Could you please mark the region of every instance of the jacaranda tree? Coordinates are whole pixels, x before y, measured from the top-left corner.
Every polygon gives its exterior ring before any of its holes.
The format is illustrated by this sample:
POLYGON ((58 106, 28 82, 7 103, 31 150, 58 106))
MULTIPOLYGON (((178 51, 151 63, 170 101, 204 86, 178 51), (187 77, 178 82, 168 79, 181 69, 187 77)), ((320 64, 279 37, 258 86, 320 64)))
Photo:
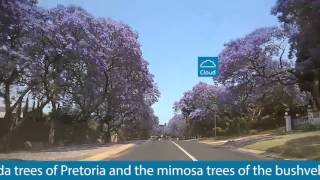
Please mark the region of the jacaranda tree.
MULTIPOLYGON (((73 6, 58 6, 52 9, 46 10, 37 7, 35 1, 23 0, 16 1, 4 1, 0 3, 1 18, 0 23, 0 36, 1 40, 0 49, 0 98, 3 99, 6 111, 3 122, 8 122, 2 127, 1 136, 9 142, 10 133, 16 125, 13 113, 25 101, 29 104, 29 99, 33 101, 33 110, 41 114, 37 117, 48 123, 49 129, 49 144, 54 144, 57 129, 61 131, 66 129, 57 126, 57 122, 69 124, 82 123, 87 124, 93 121, 98 124, 105 140, 110 141, 110 131, 118 133, 125 131, 124 135, 131 136, 146 136, 158 122, 150 106, 158 100, 159 93, 153 79, 153 75, 149 72, 148 63, 143 59, 137 34, 128 25, 108 19, 95 18, 83 9, 73 6), (49 112, 49 119, 41 115, 43 111, 49 112), (126 132, 136 132, 131 134, 126 132)), ((27 118, 34 118, 35 112, 29 113, 27 108, 25 116, 22 121, 27 118)))

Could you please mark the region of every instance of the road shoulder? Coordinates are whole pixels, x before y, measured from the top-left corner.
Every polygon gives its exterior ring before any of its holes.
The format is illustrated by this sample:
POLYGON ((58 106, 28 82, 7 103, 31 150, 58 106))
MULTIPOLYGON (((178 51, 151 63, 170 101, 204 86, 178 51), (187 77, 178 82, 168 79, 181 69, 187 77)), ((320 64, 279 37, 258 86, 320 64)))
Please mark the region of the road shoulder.
POLYGON ((46 161, 71 161, 69 160, 78 161, 97 161, 109 158, 115 156, 120 153, 132 148, 138 144, 138 142, 127 142, 129 143, 117 144, 93 145, 82 145, 65 147, 61 147, 38 151, 24 151, 8 153, 0 153, 0 160, 25 160, 46 161))

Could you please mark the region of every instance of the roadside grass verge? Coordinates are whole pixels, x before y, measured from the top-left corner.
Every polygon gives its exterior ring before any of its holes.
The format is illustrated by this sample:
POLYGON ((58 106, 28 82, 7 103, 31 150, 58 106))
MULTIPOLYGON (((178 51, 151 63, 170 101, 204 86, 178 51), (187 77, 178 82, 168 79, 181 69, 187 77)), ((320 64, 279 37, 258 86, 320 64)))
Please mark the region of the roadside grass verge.
POLYGON ((237 139, 245 137, 249 137, 257 135, 261 135, 274 134, 280 134, 280 130, 268 130, 264 131, 257 131, 245 133, 239 134, 241 135, 236 134, 228 135, 213 137, 206 137, 200 138, 202 142, 203 141, 217 141, 226 140, 237 139))
POLYGON ((311 159, 315 159, 320 160, 320 131, 315 131, 313 132, 308 132, 291 134, 278 136, 273 137, 271 140, 260 141, 246 146, 244 148, 263 151, 279 154, 283 157, 288 158, 311 159))
POLYGON ((266 151, 271 152, 279 154, 284 157, 290 158, 294 157, 295 158, 309 159, 316 160, 320 160, 320 135, 316 135, 318 136, 313 136, 307 137, 291 140, 284 144, 284 145, 271 148, 266 151))

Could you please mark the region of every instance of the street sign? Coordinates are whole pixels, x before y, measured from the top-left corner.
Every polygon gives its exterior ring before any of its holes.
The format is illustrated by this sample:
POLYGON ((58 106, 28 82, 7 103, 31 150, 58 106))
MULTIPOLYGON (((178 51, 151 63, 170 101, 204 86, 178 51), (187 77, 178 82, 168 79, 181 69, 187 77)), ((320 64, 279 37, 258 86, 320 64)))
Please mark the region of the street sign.
POLYGON ((198 57, 198 76, 201 77, 217 77, 218 75, 218 68, 219 58, 217 57, 198 57))

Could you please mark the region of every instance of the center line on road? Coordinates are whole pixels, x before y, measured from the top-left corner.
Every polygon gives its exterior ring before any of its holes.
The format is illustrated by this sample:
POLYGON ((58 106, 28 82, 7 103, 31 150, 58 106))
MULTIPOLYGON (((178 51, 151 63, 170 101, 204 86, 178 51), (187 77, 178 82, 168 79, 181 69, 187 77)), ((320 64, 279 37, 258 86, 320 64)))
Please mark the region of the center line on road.
POLYGON ((179 145, 176 143, 172 141, 171 142, 176 146, 183 152, 193 161, 198 161, 198 160, 184 149, 179 145))

